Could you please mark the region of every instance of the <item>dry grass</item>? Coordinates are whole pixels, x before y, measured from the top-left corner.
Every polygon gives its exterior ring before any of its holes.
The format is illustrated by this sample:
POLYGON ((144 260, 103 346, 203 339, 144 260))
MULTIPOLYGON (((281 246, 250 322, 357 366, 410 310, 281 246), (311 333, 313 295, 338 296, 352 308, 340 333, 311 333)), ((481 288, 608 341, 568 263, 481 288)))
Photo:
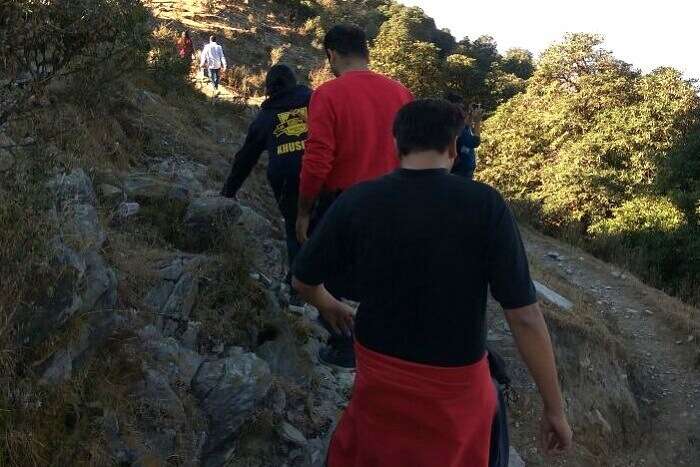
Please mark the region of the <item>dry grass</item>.
POLYGON ((223 342, 224 344, 242 346, 252 350, 257 344, 259 334, 266 324, 267 320, 268 298, 262 288, 249 277, 252 263, 236 228, 222 231, 218 250, 220 254, 215 262, 211 263, 203 273, 201 282, 200 299, 193 310, 194 319, 202 323, 201 342, 223 342))

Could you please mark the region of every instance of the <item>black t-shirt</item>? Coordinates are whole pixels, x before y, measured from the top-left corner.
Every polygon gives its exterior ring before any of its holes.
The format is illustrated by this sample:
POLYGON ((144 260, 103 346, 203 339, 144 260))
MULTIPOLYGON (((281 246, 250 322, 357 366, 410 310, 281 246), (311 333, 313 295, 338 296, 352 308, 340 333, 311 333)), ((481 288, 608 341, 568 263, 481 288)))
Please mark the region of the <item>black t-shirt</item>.
POLYGON ((409 361, 438 366, 462 366, 478 361, 484 354, 486 333, 485 314, 489 285, 493 296, 506 310, 534 304, 536 297, 518 227, 502 196, 491 187, 450 174, 445 170, 400 170, 384 177, 357 185, 338 198, 295 260, 294 274, 300 281, 317 286, 329 277, 350 273, 354 281, 360 303, 355 325, 355 339, 371 350, 409 361))

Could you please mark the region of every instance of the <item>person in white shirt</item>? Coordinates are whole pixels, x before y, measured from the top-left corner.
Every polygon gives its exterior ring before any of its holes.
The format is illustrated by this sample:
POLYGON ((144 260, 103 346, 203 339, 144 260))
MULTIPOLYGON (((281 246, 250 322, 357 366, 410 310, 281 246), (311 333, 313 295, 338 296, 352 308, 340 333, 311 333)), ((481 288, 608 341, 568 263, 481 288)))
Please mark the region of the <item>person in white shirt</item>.
POLYGON ((223 50, 223 48, 217 42, 216 36, 211 36, 209 44, 206 44, 202 51, 201 58, 201 66, 208 75, 215 90, 218 90, 219 83, 221 78, 221 72, 226 70, 227 65, 223 50))

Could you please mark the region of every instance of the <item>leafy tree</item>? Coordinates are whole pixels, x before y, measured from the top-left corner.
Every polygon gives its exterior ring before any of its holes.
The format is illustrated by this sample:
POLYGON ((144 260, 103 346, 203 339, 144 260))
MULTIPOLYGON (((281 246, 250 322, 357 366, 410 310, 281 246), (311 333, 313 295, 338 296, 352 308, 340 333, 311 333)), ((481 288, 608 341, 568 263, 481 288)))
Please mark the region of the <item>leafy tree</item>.
POLYGON ((481 86, 476 68, 476 61, 472 58, 466 55, 460 54, 454 54, 447 57, 444 64, 443 73, 446 89, 463 97, 468 101, 472 101, 476 96, 475 91, 481 86))
MULTIPOLYGON (((607 246, 600 251, 609 252, 614 248, 646 247, 656 251, 655 256, 645 255, 638 265, 642 274, 649 273, 653 261, 664 266, 662 277, 676 277, 669 265, 685 261, 690 249, 693 228, 698 230, 695 211, 698 201, 700 166, 697 159, 700 136, 691 137, 699 126, 700 102, 695 85, 674 69, 662 68, 643 75, 602 47, 602 36, 574 33, 544 52, 533 75, 527 81, 526 90, 502 104, 485 125, 481 156, 482 178, 496 185, 517 203, 532 206, 545 226, 560 232, 577 232, 589 241, 607 246), (695 150, 689 151, 686 145, 696 141, 695 150)), ((506 78, 497 74, 498 80, 490 79, 489 87, 496 91, 506 78)), ((513 73, 504 76, 518 77, 513 73)))
POLYGON ((372 62, 372 67, 376 70, 402 82, 418 96, 428 96, 438 94, 441 88, 441 67, 438 48, 433 43, 416 40, 410 31, 420 25, 420 18, 414 9, 403 9, 395 13, 383 24, 371 50, 372 62))
POLYGON ((526 49, 518 48, 511 48, 506 51, 501 62, 501 68, 505 73, 512 74, 521 79, 526 80, 532 76, 535 68, 532 53, 526 49))

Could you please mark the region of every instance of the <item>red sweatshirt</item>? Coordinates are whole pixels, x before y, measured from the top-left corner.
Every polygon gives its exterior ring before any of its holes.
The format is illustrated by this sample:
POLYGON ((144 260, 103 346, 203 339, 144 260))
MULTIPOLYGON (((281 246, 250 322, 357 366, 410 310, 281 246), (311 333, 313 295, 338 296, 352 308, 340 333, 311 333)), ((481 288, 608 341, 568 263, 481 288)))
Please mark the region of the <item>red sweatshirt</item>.
POLYGON ((413 100, 410 91, 398 82, 371 71, 352 71, 343 74, 338 78, 323 84, 313 93, 309 107, 308 138, 306 142, 301 174, 300 191, 302 196, 312 199, 317 197, 322 190, 333 191, 344 190, 357 183, 382 176, 394 170, 399 163, 392 132, 394 119, 399 109, 413 100))

